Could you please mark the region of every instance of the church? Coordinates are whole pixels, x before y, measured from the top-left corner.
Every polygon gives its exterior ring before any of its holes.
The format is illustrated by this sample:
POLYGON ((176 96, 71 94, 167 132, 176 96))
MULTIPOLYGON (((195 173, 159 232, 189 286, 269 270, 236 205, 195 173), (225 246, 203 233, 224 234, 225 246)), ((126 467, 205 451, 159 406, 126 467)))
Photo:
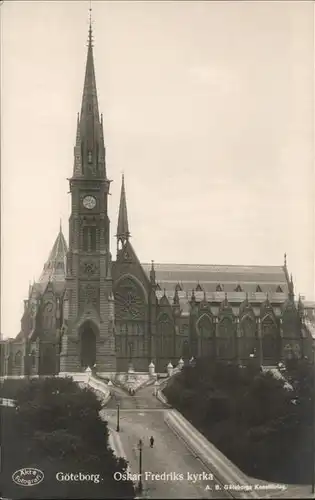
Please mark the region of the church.
POLYGON ((16 338, 1 341, 1 375, 52 375, 61 372, 80 372, 91 366, 101 374, 127 371, 131 364, 136 372, 147 372, 149 364, 153 361, 157 373, 165 372, 169 362, 176 364, 181 357, 186 362, 193 357, 207 356, 211 359, 221 359, 242 363, 254 356, 261 365, 273 366, 290 355, 303 356, 308 349, 309 335, 303 321, 304 311, 302 300, 295 300, 293 280, 287 269, 286 256, 282 265, 268 266, 210 265, 141 263, 130 241, 125 180, 122 176, 118 222, 116 231, 117 247, 114 261, 110 247, 110 221, 108 215, 108 204, 110 185, 106 168, 106 152, 103 130, 103 118, 99 111, 93 54, 92 31, 90 22, 86 66, 81 108, 77 118, 73 171, 70 179, 71 213, 69 219, 69 241, 67 245, 61 226, 38 281, 30 285, 21 320, 21 329, 16 338))

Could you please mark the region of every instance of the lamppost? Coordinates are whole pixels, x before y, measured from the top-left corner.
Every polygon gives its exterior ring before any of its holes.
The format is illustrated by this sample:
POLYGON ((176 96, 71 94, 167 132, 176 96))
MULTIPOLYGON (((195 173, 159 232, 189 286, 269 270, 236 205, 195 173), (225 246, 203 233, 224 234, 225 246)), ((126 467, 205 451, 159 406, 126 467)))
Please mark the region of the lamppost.
POLYGON ((142 476, 142 455, 143 443, 141 439, 140 439, 138 444, 139 454, 139 476, 138 491, 141 493, 143 489, 142 476))
POLYGON ((313 342, 312 347, 312 370, 313 374, 312 393, 311 402, 312 400, 312 441, 311 439, 312 445, 312 461, 311 459, 312 467, 312 472, 311 470, 312 476, 311 480, 312 490, 312 495, 314 495, 315 491, 315 346, 313 342))
POLYGON ((117 426, 116 431, 119 432, 120 430, 120 423, 119 419, 120 415, 120 405, 118 401, 117 406, 117 426))

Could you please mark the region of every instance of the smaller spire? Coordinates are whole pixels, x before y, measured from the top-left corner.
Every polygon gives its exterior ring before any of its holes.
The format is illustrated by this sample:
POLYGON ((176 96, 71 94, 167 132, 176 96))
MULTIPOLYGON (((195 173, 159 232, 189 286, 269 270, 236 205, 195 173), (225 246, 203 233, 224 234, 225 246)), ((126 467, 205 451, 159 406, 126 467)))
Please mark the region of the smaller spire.
POLYGON ((121 195, 120 200, 118 220, 116 236, 119 244, 120 241, 123 245, 129 239, 130 235, 129 229, 128 218, 126 198, 125 185, 124 178, 124 174, 122 174, 121 195))
POLYGON ((179 305, 179 300, 178 291, 175 287, 175 291, 173 300, 173 304, 175 305, 179 305))
POLYGON ((287 255, 288 254, 284 253, 284 267, 287 267, 287 255))
POLYGON ((151 263, 150 278, 150 280, 151 284, 155 284, 156 280, 156 275, 154 267, 154 262, 152 259, 151 263))

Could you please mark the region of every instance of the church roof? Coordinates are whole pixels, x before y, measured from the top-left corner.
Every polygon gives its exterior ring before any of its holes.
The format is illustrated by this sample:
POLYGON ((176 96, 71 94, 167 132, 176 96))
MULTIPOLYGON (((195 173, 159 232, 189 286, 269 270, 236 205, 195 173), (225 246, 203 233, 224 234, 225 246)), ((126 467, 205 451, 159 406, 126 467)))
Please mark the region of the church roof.
MULTIPOLYGON (((257 293, 282 295, 288 293, 288 285, 285 273, 284 267, 280 266, 257 266, 223 265, 204 265, 182 264, 164 264, 154 263, 154 267, 156 275, 156 281, 162 290, 174 290, 178 283, 184 291, 190 291, 199 285, 204 292, 211 294, 223 293, 226 292, 235 295, 244 295, 244 300, 246 292, 252 295, 257 293), (256 290, 259 284, 260 291, 256 290)), ((149 276, 152 264, 145 263, 141 265, 148 276, 149 276)))
POLYGON ((49 256, 45 264, 39 280, 39 285, 46 285, 49 281, 56 282, 64 282, 66 278, 66 266, 67 244, 60 225, 59 233, 50 252, 49 256))

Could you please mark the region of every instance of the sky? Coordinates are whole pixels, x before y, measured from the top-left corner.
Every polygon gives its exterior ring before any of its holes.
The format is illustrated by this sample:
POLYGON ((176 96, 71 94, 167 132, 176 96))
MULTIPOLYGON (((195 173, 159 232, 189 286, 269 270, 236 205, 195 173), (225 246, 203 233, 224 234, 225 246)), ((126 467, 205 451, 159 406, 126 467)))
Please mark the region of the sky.
MULTIPOLYGON (((310 300, 314 299, 314 58, 314 29, 313 2, 250 2, 152 1, 134 2, 92 1, 95 67, 100 110, 103 114, 108 176, 112 180, 109 206, 112 252, 115 257, 115 238, 122 171, 125 175, 129 221, 133 247, 141 261, 211 264, 282 265, 285 251, 296 290, 310 300)), ((38 279, 58 232, 60 217, 67 240, 70 199, 67 178, 72 175, 77 113, 80 109, 86 60, 89 1, 15 1, 9 0, 0 7, 1 27, 1 331, 4 337, 13 337, 19 332, 24 300, 27 296, 29 282, 38 279)))

